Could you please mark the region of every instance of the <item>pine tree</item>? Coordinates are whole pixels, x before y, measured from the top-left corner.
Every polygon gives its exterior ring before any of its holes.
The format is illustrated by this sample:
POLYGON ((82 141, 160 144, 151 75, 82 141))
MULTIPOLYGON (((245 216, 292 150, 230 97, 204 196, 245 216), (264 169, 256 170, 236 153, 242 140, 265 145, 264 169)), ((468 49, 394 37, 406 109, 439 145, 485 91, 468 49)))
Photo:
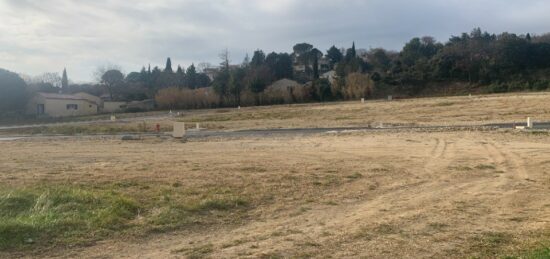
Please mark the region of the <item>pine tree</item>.
POLYGON ((357 57, 356 49, 355 44, 355 42, 353 42, 352 48, 347 50, 346 57, 346 61, 350 62, 351 61, 357 57))
POLYGON ((343 55, 341 51, 333 45, 327 52, 327 57, 330 61, 331 67, 332 67, 343 60, 343 55))
POLYGON ((174 73, 173 72, 172 68, 171 59, 169 58, 167 58, 166 65, 164 72, 174 73))
POLYGON ((183 68, 182 68, 179 64, 176 72, 177 84, 178 88, 182 88, 184 86, 185 80, 185 73, 183 68))
POLYGON ((66 69, 65 67, 63 71, 61 86, 62 84, 62 90, 61 88, 62 93, 67 93, 69 90, 68 79, 66 69))
POLYGON ((186 75, 185 86, 191 89, 196 89, 197 87, 197 73, 194 64, 193 64, 187 68, 186 75))

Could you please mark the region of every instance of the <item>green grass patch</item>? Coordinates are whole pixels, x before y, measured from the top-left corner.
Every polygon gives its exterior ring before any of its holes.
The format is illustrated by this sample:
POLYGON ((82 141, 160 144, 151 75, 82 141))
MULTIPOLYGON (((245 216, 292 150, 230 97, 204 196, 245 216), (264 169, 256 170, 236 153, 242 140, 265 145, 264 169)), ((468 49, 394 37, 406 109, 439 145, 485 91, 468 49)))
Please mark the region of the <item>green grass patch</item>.
POLYGON ((135 201, 115 192, 104 190, 90 190, 74 187, 50 187, 52 188, 14 189, 8 190, 4 189, 0 193, 0 249, 22 248, 31 245, 46 245, 78 243, 87 240, 104 237, 107 233, 125 228, 131 219, 135 218, 139 211, 139 207, 135 201))
POLYGON ((63 245, 79 245, 116 236, 141 236, 153 232, 162 232, 213 224, 236 222, 250 206, 249 200, 239 194, 238 189, 218 186, 204 186, 193 188, 174 187, 172 183, 152 185, 134 182, 120 182, 111 184, 76 186, 35 186, 16 188, 2 186, 0 193, 0 250, 13 251, 33 250, 38 251, 45 248, 63 245))
POLYGON ((514 241, 512 235, 502 232, 486 232, 472 239, 473 243, 471 250, 476 253, 480 256, 484 258, 496 258, 502 255, 504 250, 512 245, 514 241))

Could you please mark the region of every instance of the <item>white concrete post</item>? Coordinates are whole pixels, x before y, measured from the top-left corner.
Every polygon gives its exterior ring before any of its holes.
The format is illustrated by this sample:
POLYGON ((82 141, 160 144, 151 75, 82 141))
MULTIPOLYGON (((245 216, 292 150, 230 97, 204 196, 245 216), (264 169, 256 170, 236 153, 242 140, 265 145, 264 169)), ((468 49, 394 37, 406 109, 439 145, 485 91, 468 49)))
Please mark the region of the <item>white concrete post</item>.
POLYGON ((527 128, 533 128, 533 122, 531 118, 529 116, 527 119, 527 128))
POLYGON ((115 115, 111 115, 110 120, 114 122, 115 120, 116 122, 116 116, 115 115))
POLYGON ((392 101, 393 100, 393 96, 391 95, 388 96, 388 101, 392 101))
POLYGON ((175 138, 182 138, 185 136, 186 132, 185 127, 185 123, 183 122, 174 122, 173 129, 173 131, 172 136, 175 138))
POLYGON ((200 130, 200 124, 198 123, 196 123, 196 129, 199 130, 200 130))
POLYGON ((238 110, 242 109, 240 108, 242 107, 238 106, 238 110))

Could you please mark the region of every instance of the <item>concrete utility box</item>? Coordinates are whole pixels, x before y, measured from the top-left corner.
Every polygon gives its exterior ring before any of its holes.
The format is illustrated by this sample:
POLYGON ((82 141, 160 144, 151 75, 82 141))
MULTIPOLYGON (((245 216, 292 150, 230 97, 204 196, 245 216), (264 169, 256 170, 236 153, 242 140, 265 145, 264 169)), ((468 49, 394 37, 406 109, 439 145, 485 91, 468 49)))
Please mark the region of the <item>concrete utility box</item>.
POLYGON ((365 98, 362 98, 361 101, 361 103, 365 103, 365 98))
POLYGON ((393 96, 391 95, 388 96, 388 101, 392 101, 393 100, 393 96))
POLYGON ((175 138, 182 138, 185 136, 186 132, 185 127, 185 123, 181 122, 175 122, 173 126, 173 131, 172 136, 175 138))
POLYGON ((531 118, 529 116, 527 119, 527 128, 533 128, 533 122, 531 118))

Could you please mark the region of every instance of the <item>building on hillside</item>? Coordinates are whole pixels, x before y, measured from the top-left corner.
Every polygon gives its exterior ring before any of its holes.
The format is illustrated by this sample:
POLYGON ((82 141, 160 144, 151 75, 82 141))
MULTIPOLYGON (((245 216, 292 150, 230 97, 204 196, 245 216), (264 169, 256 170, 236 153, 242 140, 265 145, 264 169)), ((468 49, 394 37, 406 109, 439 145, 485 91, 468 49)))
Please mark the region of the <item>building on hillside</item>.
POLYGON ((78 92, 73 95, 95 102, 98 106, 100 112, 101 111, 103 107, 103 103, 104 101, 100 97, 84 92, 78 92))
POLYGON ((102 113, 107 113, 124 112, 127 108, 128 103, 127 102, 119 101, 104 101, 103 103, 103 107, 101 110, 102 113))
POLYGON ((334 84, 336 81, 336 71, 333 70, 322 74, 320 77, 321 78, 326 79, 332 84, 334 84))
POLYGON ((63 117, 76 116, 93 115, 98 113, 98 104, 91 100, 79 96, 63 94, 42 93, 38 93, 34 96, 33 96, 27 104, 27 114, 31 115, 51 117, 63 117))

